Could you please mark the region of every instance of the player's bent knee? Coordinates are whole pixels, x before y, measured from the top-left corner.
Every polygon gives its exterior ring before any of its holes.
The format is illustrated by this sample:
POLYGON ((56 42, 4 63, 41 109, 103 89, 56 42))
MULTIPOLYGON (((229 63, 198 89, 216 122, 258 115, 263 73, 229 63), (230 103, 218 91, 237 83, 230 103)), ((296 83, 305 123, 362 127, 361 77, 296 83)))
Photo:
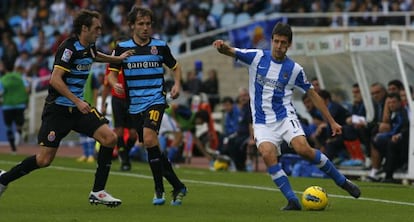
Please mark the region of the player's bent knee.
POLYGON ((117 144, 118 136, 114 133, 110 133, 112 134, 108 134, 105 138, 104 136, 104 140, 102 144, 105 146, 109 147, 113 147, 117 144))
POLYGON ((158 139, 156 136, 155 138, 151 136, 145 136, 144 139, 144 147, 152 147, 158 145, 158 139))
POLYGON ((102 125, 102 126, 98 128, 95 132, 93 136, 101 145, 108 147, 114 147, 117 143, 118 137, 116 133, 111 129, 110 129, 108 125, 102 125))
POLYGON ((53 159, 47 158, 38 158, 37 157, 36 162, 38 166, 38 167, 43 168, 50 166, 52 161, 53 161, 53 159))

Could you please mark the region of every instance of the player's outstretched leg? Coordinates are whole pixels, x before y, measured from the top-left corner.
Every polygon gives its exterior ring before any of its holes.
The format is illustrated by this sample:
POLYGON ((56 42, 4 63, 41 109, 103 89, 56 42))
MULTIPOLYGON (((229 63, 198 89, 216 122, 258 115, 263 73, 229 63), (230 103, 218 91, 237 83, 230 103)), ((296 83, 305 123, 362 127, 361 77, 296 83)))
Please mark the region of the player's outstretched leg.
POLYGON ((338 171, 330 160, 322 153, 318 150, 315 150, 315 156, 313 162, 315 164, 324 172, 332 178, 338 186, 345 190, 352 196, 356 198, 360 197, 361 193, 360 188, 345 177, 345 176, 338 171))
POLYGON ((0 174, 0 196, 6 189, 9 183, 14 181, 28 174, 34 170, 41 168, 37 165, 36 155, 34 155, 28 157, 18 164, 13 167, 8 171, 1 171, 0 174))

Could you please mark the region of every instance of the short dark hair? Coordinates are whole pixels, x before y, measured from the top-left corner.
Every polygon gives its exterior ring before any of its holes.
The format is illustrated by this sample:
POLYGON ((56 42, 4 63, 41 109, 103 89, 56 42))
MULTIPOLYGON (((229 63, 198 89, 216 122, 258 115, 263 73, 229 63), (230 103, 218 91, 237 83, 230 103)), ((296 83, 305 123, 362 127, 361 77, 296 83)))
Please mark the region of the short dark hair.
POLYGON ((91 27, 93 18, 95 18, 100 19, 100 15, 99 12, 95 11, 88 10, 86 9, 82 9, 76 16, 73 21, 73 33, 77 34, 78 36, 81 32, 83 24, 84 25, 88 27, 91 27))
POLYGON ((222 103, 229 103, 234 104, 234 102, 233 98, 232 98, 228 96, 227 96, 222 99, 222 103))
POLYGON ((293 36, 292 31, 290 25, 282 22, 278 22, 274 27, 272 33, 272 40, 274 35, 279 35, 288 37, 288 40, 290 44, 292 41, 293 36))
POLYGON ((142 17, 149 16, 151 20, 152 23, 153 21, 153 13, 150 9, 136 6, 134 6, 130 11, 127 16, 127 20, 129 25, 131 25, 135 23, 137 17, 142 17))
POLYGON ((404 89, 403 83, 399 80, 398 79, 394 79, 394 80, 389 81, 387 85, 388 86, 392 85, 396 86, 399 90, 404 89))
POLYGON ((319 93, 319 95, 322 99, 326 100, 327 98, 330 102, 331 98, 331 95, 329 91, 325 90, 321 90, 319 93))

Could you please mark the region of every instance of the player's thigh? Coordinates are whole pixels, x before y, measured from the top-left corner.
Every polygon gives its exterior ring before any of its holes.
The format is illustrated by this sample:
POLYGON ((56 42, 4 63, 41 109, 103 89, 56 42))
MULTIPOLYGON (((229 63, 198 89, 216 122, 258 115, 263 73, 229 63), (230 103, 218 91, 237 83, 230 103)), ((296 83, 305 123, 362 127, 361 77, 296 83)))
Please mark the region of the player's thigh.
POLYGON ((155 146, 158 141, 158 134, 163 116, 165 108, 165 104, 161 104, 157 105, 154 105, 147 109, 144 114, 143 131, 143 143, 151 146, 155 144, 155 146))
POLYGON ((144 128, 148 128, 153 130, 157 133, 158 133, 160 128, 165 108, 165 106, 164 104, 160 104, 158 105, 154 105, 147 109, 144 114, 144 121, 143 126, 144 128))
MULTIPOLYGON (((268 142, 276 146, 283 142, 283 138, 278 129, 278 123, 275 123, 271 124, 254 124, 253 128, 254 130, 254 135, 256 143, 257 148, 261 147, 262 142, 263 143, 268 142)), ((280 149, 277 154, 280 155, 280 149)))
POLYGON ((305 136, 305 134, 301 124, 299 120, 295 117, 287 117, 281 121, 280 124, 279 128, 280 128, 283 139, 283 140, 287 142, 290 147, 291 145, 291 143, 294 138, 301 137, 305 136))
POLYGON ((131 128, 135 129, 135 133, 136 132, 138 136, 138 140, 141 142, 143 142, 143 129, 144 117, 144 113, 139 113, 137 114, 130 114, 129 116, 131 124, 131 128))
POLYGON ((44 107, 41 118, 42 120, 38 135, 38 141, 39 145, 49 147, 57 148, 59 145, 61 140, 72 130, 74 121, 73 120, 73 116, 69 111, 68 107, 61 106, 54 104, 46 104, 44 107))
POLYGON ((306 159, 312 160, 314 156, 314 151, 307 141, 306 137, 301 135, 292 138, 290 145, 295 151, 295 152, 303 157, 308 158, 306 159))
POLYGON ((93 107, 89 113, 85 114, 78 112, 76 116, 75 123, 73 130, 77 132, 81 133, 94 138, 99 141, 102 145, 107 146, 113 146, 116 140, 116 134, 110 129, 108 125, 109 121, 95 108, 93 107))
POLYGON ((260 143, 260 144, 257 148, 259 151, 266 165, 267 166, 271 166, 277 163, 278 161, 277 157, 280 155, 280 148, 278 147, 273 143, 269 141, 264 141, 260 143))

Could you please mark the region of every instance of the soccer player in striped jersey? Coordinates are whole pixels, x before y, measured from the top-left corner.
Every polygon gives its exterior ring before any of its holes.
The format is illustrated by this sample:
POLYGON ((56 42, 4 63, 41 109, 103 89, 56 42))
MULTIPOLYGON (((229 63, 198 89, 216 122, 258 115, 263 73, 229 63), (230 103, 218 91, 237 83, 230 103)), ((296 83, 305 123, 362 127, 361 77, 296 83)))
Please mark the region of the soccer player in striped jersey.
POLYGON ((97 166, 93 188, 89 196, 89 202, 92 204, 102 204, 111 207, 115 207, 121 204, 121 200, 113 197, 105 191, 105 187, 109 174, 111 164, 113 147, 116 145, 117 137, 107 124, 108 120, 97 111, 96 108, 84 101, 84 87, 93 62, 119 62, 131 55, 131 51, 126 51, 119 56, 110 56, 96 50, 95 42, 102 32, 102 26, 100 20, 100 15, 97 11, 81 10, 74 19, 73 24, 73 36, 65 40, 59 47, 55 56, 54 66, 50 80, 49 93, 46 99, 42 115, 42 122, 38 136, 38 142, 41 148, 38 154, 28 157, 7 172, 0 170, 0 197, 6 189, 8 184, 29 173, 34 170, 41 168, 48 167, 54 159, 61 141, 72 130, 82 133, 99 141, 101 145, 98 155, 97 166))
POLYGON ((167 105, 166 100, 166 93, 164 89, 164 65, 174 72, 174 84, 170 92, 171 98, 176 99, 179 95, 179 91, 181 87, 181 68, 171 53, 169 48, 165 41, 152 38, 153 12, 147 9, 134 6, 128 14, 127 19, 133 36, 128 40, 119 42, 115 50, 115 55, 119 55, 128 50, 133 50, 134 54, 126 59, 120 64, 111 64, 110 69, 111 73, 108 77, 109 82, 116 91, 121 92, 125 92, 129 105, 129 113, 131 114, 132 124, 137 130, 139 138, 148 152, 148 161, 152 172, 155 185, 155 194, 152 203, 155 205, 163 205, 165 202, 163 179, 163 175, 173 187, 172 198, 171 205, 181 205, 182 199, 187 194, 187 189, 177 176, 174 171, 167 157, 161 153, 159 144, 158 135, 164 111, 167 105), (117 81, 117 76, 121 67, 124 73, 125 88, 117 81))
POLYGON ((331 161, 320 151, 311 147, 308 143, 291 100, 294 88, 306 93, 330 125, 332 130, 332 135, 342 134, 342 127, 333 119, 323 101, 314 90, 312 85, 307 79, 303 68, 285 54, 292 43, 292 31, 290 25, 283 23, 277 23, 273 29, 271 39, 271 50, 253 49, 242 49, 231 47, 222 40, 213 41, 213 46, 222 54, 233 57, 238 61, 248 66, 250 103, 252 111, 254 134, 257 147, 263 158, 272 179, 289 202, 282 210, 301 210, 301 206, 289 183, 287 176, 279 164, 277 156, 281 155, 280 144, 285 141, 301 156, 316 165, 333 179, 337 185, 343 188, 351 195, 357 199, 360 195, 360 189, 336 169, 331 161))

